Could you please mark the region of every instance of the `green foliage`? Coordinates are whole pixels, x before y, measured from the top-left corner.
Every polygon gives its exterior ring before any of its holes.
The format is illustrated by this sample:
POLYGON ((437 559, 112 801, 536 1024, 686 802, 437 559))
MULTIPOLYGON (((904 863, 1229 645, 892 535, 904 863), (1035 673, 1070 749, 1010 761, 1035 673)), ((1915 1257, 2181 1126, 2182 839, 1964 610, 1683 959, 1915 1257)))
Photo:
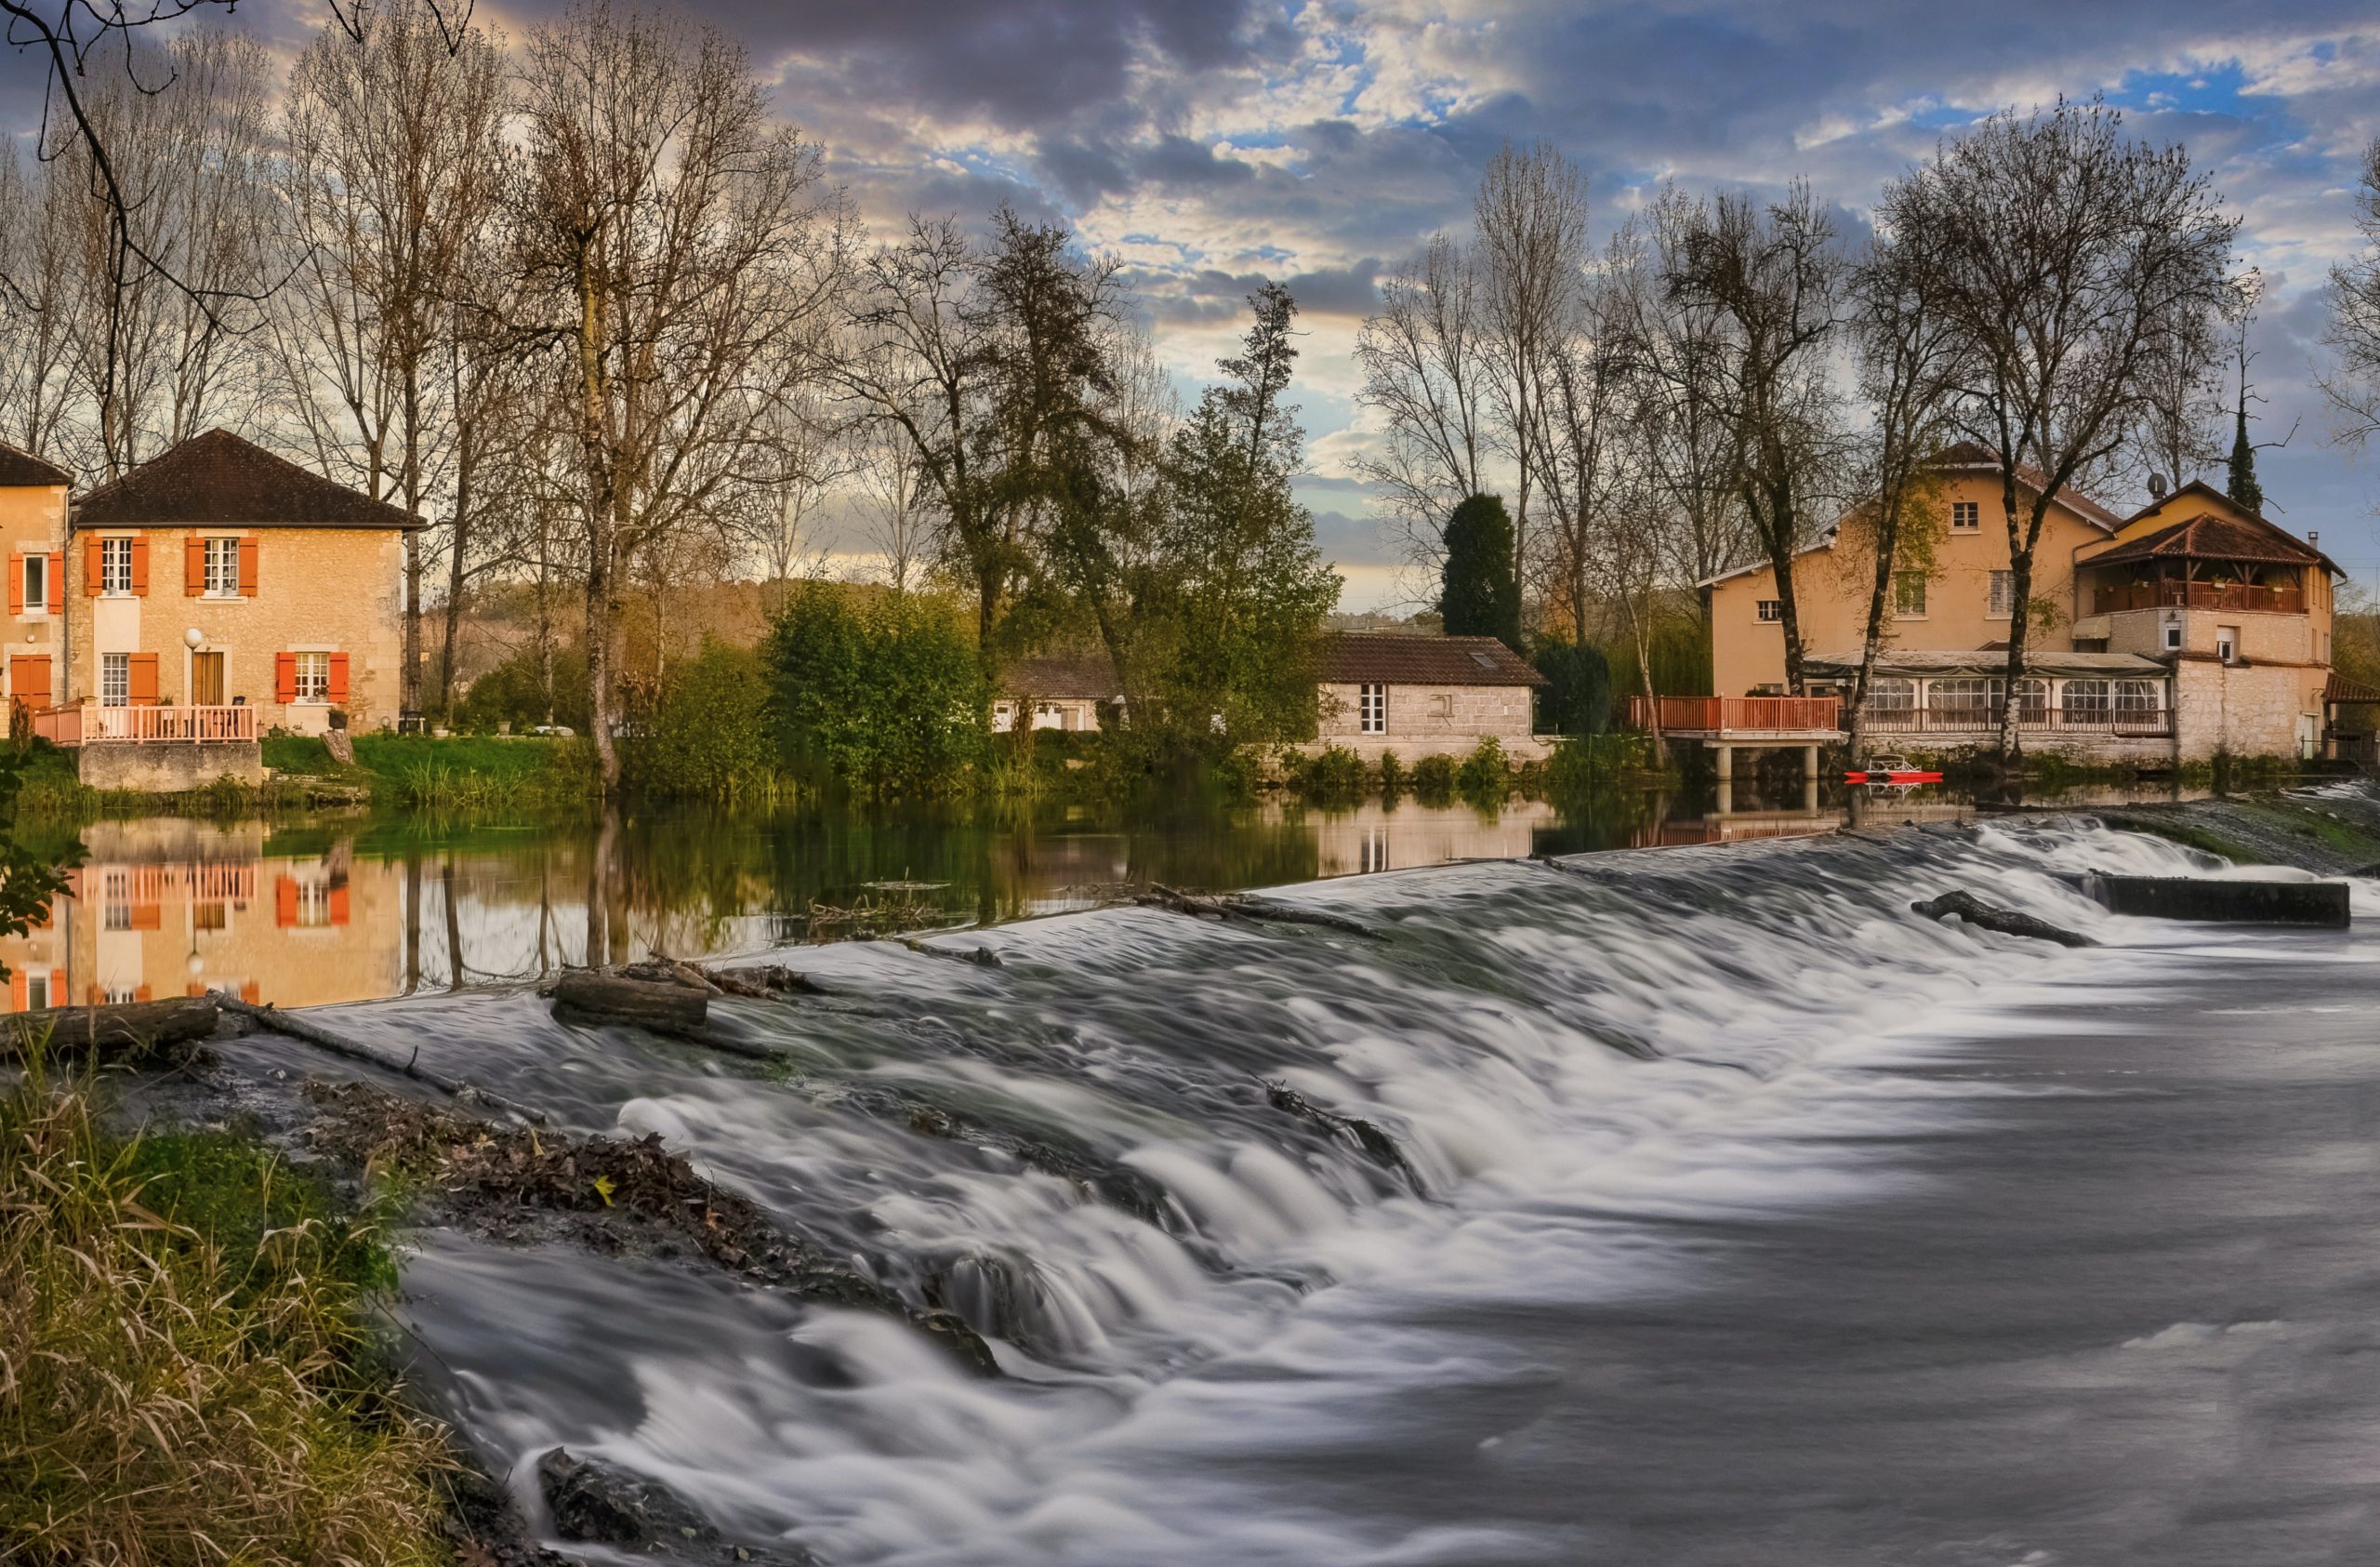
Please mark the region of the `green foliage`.
POLYGON ((623 779, 629 793, 646 799, 683 798, 721 802, 772 797, 779 789, 778 752, 769 717, 770 684, 759 655, 708 638, 699 655, 670 670, 656 698, 624 745, 623 779))
POLYGON ((836 584, 808 582, 799 585, 773 623, 760 653, 780 752, 802 771, 873 795, 933 795, 957 790, 984 751, 987 730, 987 694, 978 659, 951 604, 928 595, 858 595, 836 584))
POLYGON ((369 1307, 393 1270, 378 1238, 269 1154, 221 1133, 124 1142, 104 1132, 87 1083, 52 1084, 36 1048, 24 1076, 0 1097, 0 1552, 33 1562, 106 1561, 139 1567, 221 1562, 251 1567, 309 1567, 328 1560, 417 1567, 454 1560, 440 1532, 439 1474, 450 1466, 441 1430, 405 1407, 384 1374, 369 1307))
POLYGON ((2229 454, 2226 490, 2228 498, 2252 516, 2261 516, 2264 496, 2255 471, 2254 446, 2250 438, 2244 395, 2237 410, 2234 444, 2229 454))
MULTIPOLYGON (((1709 626, 1699 614, 1681 610, 1659 615, 1652 626, 1647 653, 1655 692, 1661 695, 1705 695, 1713 687, 1709 626)), ((1614 639, 1600 644, 1615 695, 1644 695, 1644 679, 1635 644, 1624 639, 1614 639)))
POLYGON ((324 741, 317 736, 293 734, 277 730, 266 734, 259 742, 263 766, 275 773, 327 777, 342 770, 331 756, 324 741))
POLYGON ((1291 776, 1292 787, 1308 800, 1320 804, 1352 804, 1363 800, 1368 781, 1366 766, 1356 752, 1343 747, 1329 746, 1318 752, 1300 759, 1291 776))
MULTIPOLYGON (((73 761, 63 750, 38 741, 31 750, 17 752, 18 776, 14 809, 15 819, 20 822, 36 820, 50 822, 86 819, 98 814, 101 792, 81 782, 73 761)), ((8 818, 0 814, 0 822, 8 818)))
POLYGON ((585 655, 574 646, 553 650, 550 694, 537 649, 526 646, 478 677, 454 709, 451 726, 468 733, 491 733, 508 722, 518 734, 550 723, 570 728, 575 736, 589 734, 588 686, 585 655))
POLYGON ((1498 740, 1490 735, 1482 738, 1457 769, 1454 781, 1457 791, 1466 800, 1479 803, 1501 802, 1509 795, 1512 786, 1512 770, 1498 740))
POLYGON ((1401 760, 1394 750, 1382 751, 1378 766, 1379 785, 1382 797, 1393 802, 1406 787, 1408 779, 1401 760))
POLYGON ((377 734, 354 737, 357 764, 371 777, 376 798, 415 810, 478 812, 547 809, 584 803, 600 793, 590 741, 530 737, 405 736, 377 734))
POLYGON ((1595 735, 1567 737, 1556 745, 1544 771, 1544 788, 1549 796, 1558 800, 1599 792, 1633 776, 1657 771, 1650 736, 1641 731, 1612 731, 1595 735))
POLYGON ((1444 529, 1445 557, 1439 606, 1446 634, 1495 636, 1517 652, 1521 651, 1521 598, 1514 560, 1514 530, 1501 497, 1477 493, 1459 503, 1444 529))
POLYGON ((1543 727, 1556 734, 1581 737, 1598 735, 1608 727, 1612 702, 1611 677, 1605 656, 1596 648, 1556 640, 1540 645, 1534 665, 1553 684, 1538 693, 1538 706, 1543 727))
MULTIPOLYGON (((38 851, 14 829, 29 753, 14 745, 0 746, 0 936, 21 936, 46 910, 66 883, 60 863, 38 851)), ((0 964, 0 976, 8 973, 4 963, 0 964)))
POLYGON ((1453 758, 1439 753, 1421 758, 1414 765, 1411 775, 1415 796, 1423 805, 1439 806, 1450 803, 1455 793, 1457 776, 1457 764, 1453 758))

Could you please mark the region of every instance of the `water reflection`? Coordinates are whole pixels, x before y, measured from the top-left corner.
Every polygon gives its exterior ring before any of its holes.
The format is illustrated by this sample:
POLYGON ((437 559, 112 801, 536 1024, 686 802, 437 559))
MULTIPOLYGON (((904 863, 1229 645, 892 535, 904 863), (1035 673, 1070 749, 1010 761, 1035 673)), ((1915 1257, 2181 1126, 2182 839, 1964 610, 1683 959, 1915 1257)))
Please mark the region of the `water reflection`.
POLYGON ((1941 790, 1818 792, 1797 783, 1778 799, 1739 779, 1727 795, 1622 791, 1564 805, 1514 800, 1494 810, 1404 801, 1327 811, 1279 802, 1236 810, 1122 811, 1068 807, 981 816, 954 812, 747 816, 687 813, 602 823, 498 825, 360 817, 272 826, 160 818, 99 822, 83 833, 84 862, 44 925, 0 947, 11 973, 9 1009, 152 999, 225 988, 258 1002, 312 1006, 454 988, 528 983, 568 964, 754 950, 808 940, 1086 909, 1157 883, 1201 890, 1263 886, 1476 859, 1831 832, 1839 828, 1963 819, 1973 807, 1941 790))

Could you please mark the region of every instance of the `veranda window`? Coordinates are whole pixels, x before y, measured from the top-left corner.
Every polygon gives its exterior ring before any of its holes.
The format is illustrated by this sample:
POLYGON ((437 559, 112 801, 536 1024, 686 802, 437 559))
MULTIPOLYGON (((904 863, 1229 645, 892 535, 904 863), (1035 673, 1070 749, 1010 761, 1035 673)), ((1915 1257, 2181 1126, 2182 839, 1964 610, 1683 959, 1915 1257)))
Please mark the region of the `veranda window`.
POLYGON ((1914 680, 1898 677, 1878 677, 1871 680, 1869 689, 1869 706, 1874 711, 1881 713, 1906 713, 1914 710, 1916 703, 1916 687, 1914 680))
POLYGON ((2025 678, 2016 683, 2016 689, 2020 723, 2037 724, 2046 722, 2050 690, 2048 681, 2038 678, 2025 678))
POLYGON ((1927 696, 1928 708, 1937 717, 1956 720, 1979 720, 1990 716, 1998 682, 1981 676, 1935 680, 1930 684, 1927 696))
POLYGON ((2111 710, 2110 682, 2103 679, 2076 679, 2065 683, 2062 706, 2065 713, 2069 718, 2094 719, 2104 718, 2111 710))
POLYGON ((2136 715, 2152 714, 2160 710, 2159 683, 2153 680, 2128 679, 2115 682, 2113 695, 2114 710, 2120 714, 2136 715))

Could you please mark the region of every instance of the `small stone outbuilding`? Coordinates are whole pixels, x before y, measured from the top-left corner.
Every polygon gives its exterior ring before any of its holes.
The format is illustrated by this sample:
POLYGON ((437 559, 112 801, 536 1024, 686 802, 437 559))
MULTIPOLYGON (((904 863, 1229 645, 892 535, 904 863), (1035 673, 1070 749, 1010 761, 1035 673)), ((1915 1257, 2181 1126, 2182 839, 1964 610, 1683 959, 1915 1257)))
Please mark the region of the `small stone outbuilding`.
POLYGON ((1510 761, 1541 760, 1551 752, 1552 741, 1534 734, 1534 692, 1548 680, 1495 637, 1344 632, 1326 640, 1321 655, 1320 713, 1316 747, 1339 746, 1373 762, 1392 750, 1407 763, 1427 755, 1467 755, 1485 738, 1494 738, 1510 761))

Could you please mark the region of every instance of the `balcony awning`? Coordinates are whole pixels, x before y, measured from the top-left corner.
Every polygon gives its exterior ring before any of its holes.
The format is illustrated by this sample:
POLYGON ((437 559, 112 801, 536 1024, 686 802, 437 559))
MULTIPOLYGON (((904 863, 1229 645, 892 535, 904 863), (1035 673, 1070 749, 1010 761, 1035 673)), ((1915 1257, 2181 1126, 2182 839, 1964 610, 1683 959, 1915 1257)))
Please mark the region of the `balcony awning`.
MULTIPOLYGON (((1872 672, 1878 675, 1906 678, 1990 677, 2005 675, 2005 649, 1927 650, 1880 648, 1872 672)), ((2029 675, 2057 678, 2163 678, 2168 669, 2156 660, 2135 654, 2082 652, 2055 649, 2026 653, 2022 666, 2029 675)), ((1828 680, 1856 676, 1860 656, 1855 652, 1806 656, 1804 666, 1809 674, 1828 680)))

